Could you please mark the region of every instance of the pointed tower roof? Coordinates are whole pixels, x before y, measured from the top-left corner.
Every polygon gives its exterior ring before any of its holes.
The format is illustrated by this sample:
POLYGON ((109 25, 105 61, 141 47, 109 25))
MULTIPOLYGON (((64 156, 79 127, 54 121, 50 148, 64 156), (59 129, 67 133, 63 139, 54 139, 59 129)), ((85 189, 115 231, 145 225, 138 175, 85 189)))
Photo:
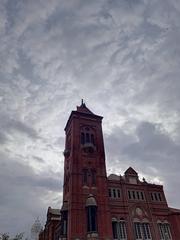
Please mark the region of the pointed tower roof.
POLYGON ((81 105, 79 106, 77 106, 77 112, 86 113, 91 114, 95 114, 87 108, 85 103, 84 102, 82 98, 81 105))
POLYGON ((70 123, 72 119, 72 118, 76 118, 80 116, 83 117, 91 119, 95 119, 100 121, 104 118, 103 117, 95 114, 87 108, 85 102, 84 104, 83 98, 80 106, 77 106, 77 110, 76 111, 72 111, 70 115, 66 125, 65 128, 65 132, 70 123))
POLYGON ((124 174, 127 175, 133 175, 137 176, 139 174, 131 167, 129 167, 125 172, 124 174))

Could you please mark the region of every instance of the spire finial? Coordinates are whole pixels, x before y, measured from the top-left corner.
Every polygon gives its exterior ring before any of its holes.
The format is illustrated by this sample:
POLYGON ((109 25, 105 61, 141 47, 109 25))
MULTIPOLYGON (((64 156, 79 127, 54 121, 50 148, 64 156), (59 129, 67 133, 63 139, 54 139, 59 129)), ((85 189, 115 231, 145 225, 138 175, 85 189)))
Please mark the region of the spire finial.
POLYGON ((86 106, 83 99, 81 99, 81 107, 86 107, 86 106))

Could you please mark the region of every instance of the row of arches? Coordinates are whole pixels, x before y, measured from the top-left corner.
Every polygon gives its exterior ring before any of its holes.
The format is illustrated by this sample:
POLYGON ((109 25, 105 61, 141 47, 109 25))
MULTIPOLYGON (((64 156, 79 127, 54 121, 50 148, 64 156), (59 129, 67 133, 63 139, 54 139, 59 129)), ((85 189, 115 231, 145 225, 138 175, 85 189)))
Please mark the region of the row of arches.
POLYGON ((84 145, 86 143, 93 143, 91 144, 95 145, 95 141, 94 134, 92 133, 85 132, 87 133, 83 132, 81 132, 81 144, 84 145))

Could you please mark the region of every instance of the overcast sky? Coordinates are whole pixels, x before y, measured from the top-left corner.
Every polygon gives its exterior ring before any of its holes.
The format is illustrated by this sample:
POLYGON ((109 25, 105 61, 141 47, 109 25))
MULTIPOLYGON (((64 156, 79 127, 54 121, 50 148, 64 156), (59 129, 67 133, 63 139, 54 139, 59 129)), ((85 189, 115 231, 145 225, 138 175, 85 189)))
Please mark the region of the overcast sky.
POLYGON ((38 215, 44 223, 48 205, 58 209, 61 203, 62 195, 64 135, 64 127, 71 111, 76 109, 83 98, 90 109, 96 114, 104 116, 103 125, 108 173, 122 174, 130 165, 139 173, 140 178, 144 177, 150 182, 163 184, 169 205, 180 209, 180 193, 178 192, 180 179, 180 44, 180 0, 46 0, 0 0, 0 6, 0 232, 8 232, 12 234, 24 231, 28 234, 30 228, 38 215))

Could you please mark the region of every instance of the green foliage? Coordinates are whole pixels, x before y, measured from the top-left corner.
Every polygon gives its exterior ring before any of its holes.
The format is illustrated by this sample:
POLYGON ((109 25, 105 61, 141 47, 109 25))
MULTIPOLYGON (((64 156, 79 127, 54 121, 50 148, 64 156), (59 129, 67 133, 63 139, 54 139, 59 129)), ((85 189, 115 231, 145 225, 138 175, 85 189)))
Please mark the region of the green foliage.
POLYGON ((24 233, 20 233, 15 235, 15 236, 11 238, 9 234, 7 233, 0 233, 0 240, 22 240, 24 236, 24 233))

